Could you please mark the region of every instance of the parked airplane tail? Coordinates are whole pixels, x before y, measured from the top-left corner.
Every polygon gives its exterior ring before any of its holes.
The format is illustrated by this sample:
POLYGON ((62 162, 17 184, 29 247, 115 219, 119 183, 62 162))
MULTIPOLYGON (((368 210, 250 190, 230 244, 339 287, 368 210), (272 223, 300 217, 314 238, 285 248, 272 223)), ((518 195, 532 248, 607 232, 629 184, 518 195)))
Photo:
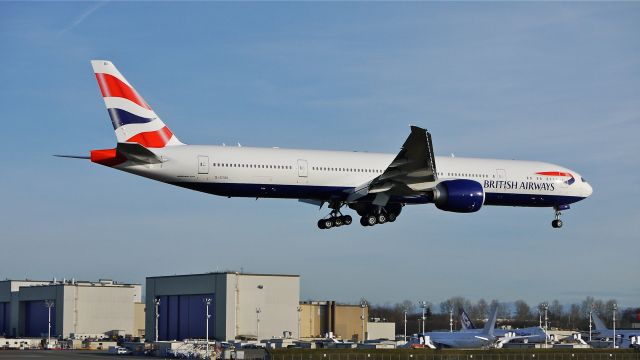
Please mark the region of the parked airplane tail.
POLYGON ((592 313, 592 319, 594 324, 595 330, 601 331, 605 330, 609 330, 608 329, 602 320, 597 314, 595 311, 593 312, 592 313))
POLYGON ((101 92, 115 131, 118 143, 137 143, 147 148, 162 148, 162 147, 182 144, 139 94, 110 61, 100 60, 92 60, 91 63, 101 92))
POLYGON ((459 314, 461 322, 461 324, 463 329, 475 329, 475 327, 468 315, 463 308, 459 308, 459 314))
POLYGON ((493 337, 497 318, 498 306, 495 306, 491 309, 490 314, 488 320, 483 329, 483 332, 491 337, 493 337))

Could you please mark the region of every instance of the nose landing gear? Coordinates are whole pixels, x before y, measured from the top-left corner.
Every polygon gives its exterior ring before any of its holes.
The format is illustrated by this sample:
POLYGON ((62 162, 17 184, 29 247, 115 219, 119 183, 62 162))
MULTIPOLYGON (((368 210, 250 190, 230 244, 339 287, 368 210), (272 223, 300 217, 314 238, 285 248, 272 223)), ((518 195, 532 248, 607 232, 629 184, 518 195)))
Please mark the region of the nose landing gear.
POLYGON ((563 225, 563 223, 560 217, 562 214, 560 210, 565 208, 555 207, 555 220, 551 221, 553 222, 551 223, 553 228, 561 228, 563 225))

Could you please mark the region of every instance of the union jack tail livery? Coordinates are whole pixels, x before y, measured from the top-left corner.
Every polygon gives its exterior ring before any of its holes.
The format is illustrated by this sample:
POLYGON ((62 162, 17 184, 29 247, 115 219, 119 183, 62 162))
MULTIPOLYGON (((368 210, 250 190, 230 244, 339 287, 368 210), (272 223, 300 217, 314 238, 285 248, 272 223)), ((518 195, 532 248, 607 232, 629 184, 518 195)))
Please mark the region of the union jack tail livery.
POLYGON ((101 92, 115 131, 118 143, 137 143, 147 148, 161 148, 174 145, 183 145, 132 86, 110 61, 100 60, 92 60, 91 63, 101 92))

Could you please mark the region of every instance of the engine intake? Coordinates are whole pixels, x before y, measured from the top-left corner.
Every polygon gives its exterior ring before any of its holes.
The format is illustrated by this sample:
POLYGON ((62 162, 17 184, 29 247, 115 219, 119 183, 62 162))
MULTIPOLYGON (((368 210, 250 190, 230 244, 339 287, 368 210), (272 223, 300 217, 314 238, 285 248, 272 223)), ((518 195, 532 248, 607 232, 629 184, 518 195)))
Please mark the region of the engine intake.
POLYGON ((444 211, 463 213, 469 213, 478 211, 482 206, 484 202, 484 190, 481 184, 477 181, 464 179, 458 179, 456 180, 447 180, 440 183, 436 186, 434 193, 434 202, 437 208, 444 211))

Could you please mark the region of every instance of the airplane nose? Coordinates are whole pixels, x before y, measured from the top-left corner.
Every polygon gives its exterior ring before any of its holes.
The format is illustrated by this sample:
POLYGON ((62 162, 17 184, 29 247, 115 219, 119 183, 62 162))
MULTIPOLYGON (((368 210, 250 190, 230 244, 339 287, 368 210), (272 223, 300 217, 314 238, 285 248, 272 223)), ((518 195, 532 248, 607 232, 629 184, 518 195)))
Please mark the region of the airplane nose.
POLYGON ((585 182, 584 184, 586 193, 586 197, 588 197, 593 193, 593 189, 589 184, 585 182))

